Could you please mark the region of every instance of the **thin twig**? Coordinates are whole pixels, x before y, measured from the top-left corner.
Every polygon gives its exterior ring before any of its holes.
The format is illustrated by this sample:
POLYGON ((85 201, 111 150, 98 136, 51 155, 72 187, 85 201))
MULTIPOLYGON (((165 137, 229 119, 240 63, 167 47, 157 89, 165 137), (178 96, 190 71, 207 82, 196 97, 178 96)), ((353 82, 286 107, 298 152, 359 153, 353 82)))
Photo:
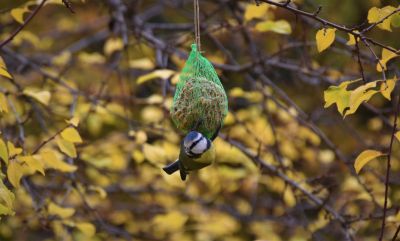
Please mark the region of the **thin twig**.
POLYGON ((38 12, 43 6, 47 0, 42 0, 42 1, 34 10, 28 17, 23 24, 18 27, 9 37, 2 42, 0 44, 0 49, 14 39, 17 34, 27 25, 38 12))
POLYGON ((396 241, 398 235, 400 231, 400 224, 397 228, 395 233, 392 239, 392 241, 396 241))
POLYGON ((369 31, 375 27, 376 26, 382 23, 391 16, 395 14, 400 11, 400 8, 398 8, 392 12, 378 21, 374 23, 360 32, 363 34, 369 31))
POLYGON ((65 6, 65 7, 69 9, 71 13, 75 13, 75 11, 73 9, 71 2, 68 0, 62 0, 62 1, 65 6))
POLYGON ((356 31, 356 29, 347 27, 327 20, 316 15, 315 12, 318 12, 318 8, 314 13, 310 13, 296 8, 286 3, 288 2, 282 3, 278 3, 273 0, 259 0, 261 1, 278 7, 286 9, 294 13, 295 14, 303 16, 307 18, 310 18, 316 21, 321 23, 322 25, 326 27, 327 26, 332 27, 336 29, 353 35, 355 38, 358 37, 375 45, 386 49, 394 53, 399 53, 399 50, 396 49, 390 46, 385 45, 372 39, 365 36, 362 31, 360 32, 356 31))
POLYGON ((359 42, 358 38, 355 38, 355 45, 357 53, 357 58, 359 66, 359 68, 362 78, 363 83, 366 83, 366 81, 364 73, 364 69, 361 61, 360 54, 359 42))
POLYGON ((391 137, 389 148, 387 156, 387 161, 385 185, 385 195, 383 212, 382 223, 379 239, 379 241, 382 241, 385 227, 386 220, 387 204, 388 197, 389 181, 390 177, 391 161, 392 149, 396 131, 397 131, 397 122, 399 113, 400 105, 400 96, 399 94, 397 104, 394 111, 394 119, 391 137))

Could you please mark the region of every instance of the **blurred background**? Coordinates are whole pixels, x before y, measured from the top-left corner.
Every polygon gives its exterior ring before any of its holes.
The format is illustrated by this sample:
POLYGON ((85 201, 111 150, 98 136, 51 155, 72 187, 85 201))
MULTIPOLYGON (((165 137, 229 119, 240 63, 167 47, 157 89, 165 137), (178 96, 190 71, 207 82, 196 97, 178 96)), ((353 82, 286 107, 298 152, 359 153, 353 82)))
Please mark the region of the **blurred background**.
MULTIPOLYGON (((186 182, 181 181, 178 174, 166 175, 160 167, 177 159, 183 133, 173 125, 169 113, 176 84, 194 39, 193 1, 184 0, 146 1, 142 0, 66 1, 72 6, 69 10, 61 1, 49 0, 29 23, 0 52, 12 79, 0 75, 0 91, 6 96, 9 111, 1 113, 0 124, 2 139, 22 148, 24 153, 38 154, 45 167, 45 175, 23 172, 20 188, 14 188, 6 177, 7 163, 1 163, 1 176, 6 188, 16 194, 13 203, 14 215, 0 216, 0 240, 230 240, 304 241, 309 240, 376 240, 380 231, 384 193, 385 157, 370 162, 358 176, 353 167, 355 157, 365 149, 387 150, 393 120, 392 103, 376 95, 353 115, 343 118, 334 107, 324 109, 324 90, 343 81, 361 78, 358 60, 359 54, 367 81, 381 79, 381 73, 376 71, 376 60, 366 46, 360 44, 358 53, 355 46, 347 45, 348 35, 337 30, 334 45, 319 54, 315 44, 315 33, 324 26, 317 21, 259 1, 200 0, 200 19, 202 52, 213 64, 228 95, 229 111, 219 137, 214 143, 217 157, 214 165, 190 174, 186 182), (59 134, 71 118, 79 119, 78 131, 84 142, 75 144, 76 156, 67 153, 57 143, 59 134), (257 25, 267 22, 268 28, 257 25)), ((398 6, 398 1, 362 0, 292 0, 288 6, 313 13, 321 6, 319 17, 350 28, 368 26, 368 11, 373 7, 398 6)), ((37 8, 41 1, 2 0, 0 4, 0 41, 6 39, 37 8)), ((399 146, 395 143, 393 149, 386 241, 392 238, 399 224, 400 179, 399 146)), ((366 36, 399 50, 399 28, 392 28, 392 33, 375 27, 366 36)), ((388 63, 387 77, 399 76, 399 60, 388 63)), ((380 57, 382 48, 371 46, 380 57)))

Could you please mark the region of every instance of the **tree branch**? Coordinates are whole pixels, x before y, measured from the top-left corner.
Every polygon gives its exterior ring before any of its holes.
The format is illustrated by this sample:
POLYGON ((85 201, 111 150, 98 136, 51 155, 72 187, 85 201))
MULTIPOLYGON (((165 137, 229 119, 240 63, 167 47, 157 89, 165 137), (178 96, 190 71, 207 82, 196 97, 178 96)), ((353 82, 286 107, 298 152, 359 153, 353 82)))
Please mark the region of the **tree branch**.
POLYGON ((27 26, 27 25, 33 18, 43 6, 47 0, 42 0, 42 1, 34 10, 28 17, 23 24, 18 27, 9 37, 2 42, 0 44, 0 49, 14 39, 17 34, 25 27, 27 26))

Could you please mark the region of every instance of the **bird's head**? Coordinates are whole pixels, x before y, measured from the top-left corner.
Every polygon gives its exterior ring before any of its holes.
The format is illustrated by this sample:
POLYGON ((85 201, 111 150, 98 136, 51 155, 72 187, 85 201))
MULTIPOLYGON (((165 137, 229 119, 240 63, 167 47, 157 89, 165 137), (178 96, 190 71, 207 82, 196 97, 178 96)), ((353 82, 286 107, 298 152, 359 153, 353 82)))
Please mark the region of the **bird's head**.
POLYGON ((195 131, 190 131, 185 137, 183 141, 183 145, 184 149, 186 155, 193 158, 197 158, 199 157, 208 150, 209 150, 212 144, 210 140, 200 133, 195 131))

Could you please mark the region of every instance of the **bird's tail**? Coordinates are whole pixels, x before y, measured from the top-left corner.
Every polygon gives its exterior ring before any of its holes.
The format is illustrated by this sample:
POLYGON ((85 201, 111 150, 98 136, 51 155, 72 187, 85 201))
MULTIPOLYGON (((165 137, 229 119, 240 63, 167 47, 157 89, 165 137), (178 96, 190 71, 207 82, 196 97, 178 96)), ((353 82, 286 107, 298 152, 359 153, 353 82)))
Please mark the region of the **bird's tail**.
POLYGON ((163 168, 163 169, 166 173, 170 175, 179 170, 180 169, 179 166, 179 160, 176 161, 164 167, 163 168))

